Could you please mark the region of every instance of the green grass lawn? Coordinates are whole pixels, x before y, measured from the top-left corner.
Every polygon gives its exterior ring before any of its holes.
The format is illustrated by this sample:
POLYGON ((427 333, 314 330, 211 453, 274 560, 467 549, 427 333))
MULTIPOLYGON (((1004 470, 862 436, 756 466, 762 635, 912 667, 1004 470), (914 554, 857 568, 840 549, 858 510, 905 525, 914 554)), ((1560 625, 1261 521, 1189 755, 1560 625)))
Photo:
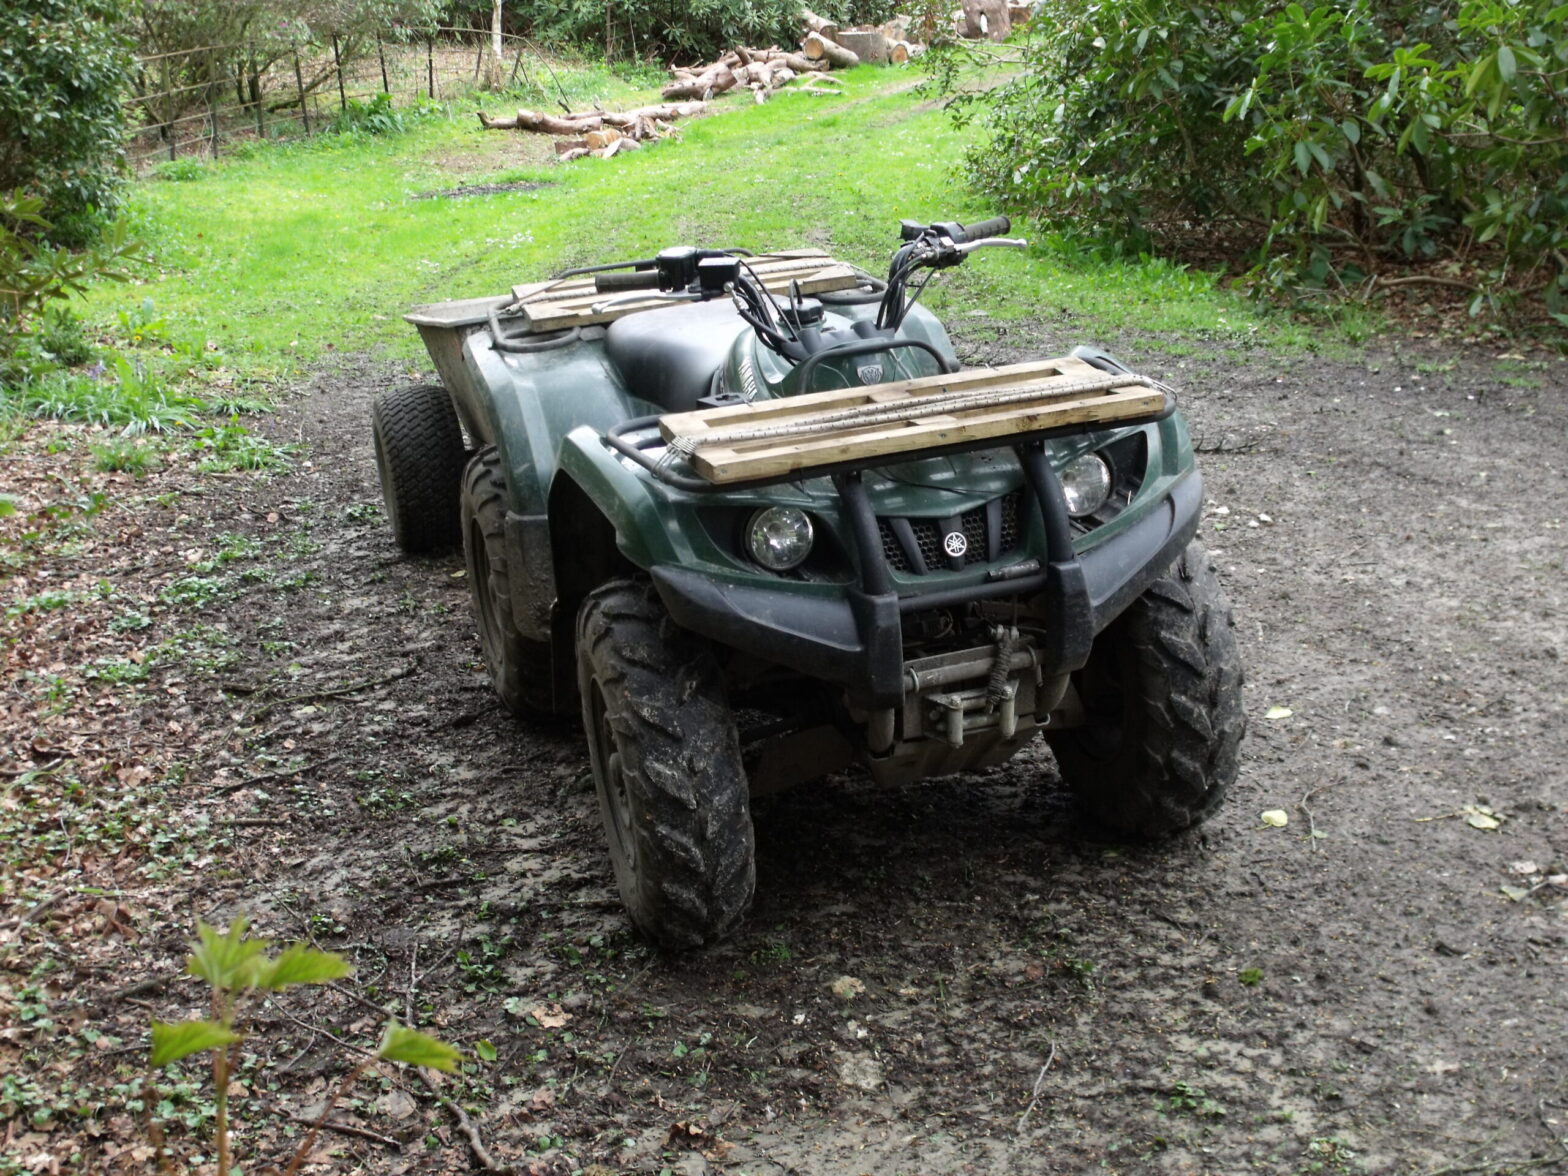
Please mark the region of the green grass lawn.
MULTIPOLYGON (((213 344, 236 373, 288 371, 334 351, 370 351, 417 362, 420 344, 400 317, 410 304, 498 293, 562 267, 645 255, 674 243, 766 249, 819 244, 880 274, 895 243, 898 219, 975 218, 994 211, 972 203, 955 169, 968 135, 913 86, 919 74, 863 66, 843 74, 843 98, 783 93, 761 107, 739 97, 718 103, 723 114, 681 124, 681 138, 611 159, 557 163, 547 137, 483 130, 467 110, 422 121, 404 134, 382 139, 335 137, 255 149, 247 156, 174 173, 195 178, 141 180, 132 193, 133 214, 154 246, 156 273, 138 287, 102 287, 86 297, 82 314, 101 324, 150 298, 171 339, 213 344), (533 190, 456 198, 426 196, 464 183, 538 183, 533 190)), ((982 308, 1003 319, 1071 313, 1079 340, 1135 329, 1190 341, 1194 336, 1268 340, 1286 346, 1308 344, 1314 332, 1216 286, 1214 278, 1157 261, 1085 262, 1035 249, 1026 254, 992 250, 936 282, 927 297, 935 308, 982 308)), ((651 100, 655 93, 608 84, 597 97, 609 109, 651 100)))

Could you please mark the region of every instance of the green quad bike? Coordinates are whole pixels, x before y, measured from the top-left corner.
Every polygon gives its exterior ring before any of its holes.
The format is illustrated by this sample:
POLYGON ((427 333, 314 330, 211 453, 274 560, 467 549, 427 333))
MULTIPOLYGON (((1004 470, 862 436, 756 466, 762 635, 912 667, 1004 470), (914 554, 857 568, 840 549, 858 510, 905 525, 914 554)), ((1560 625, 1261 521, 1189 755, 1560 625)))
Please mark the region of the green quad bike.
POLYGON ((1084 814, 1116 835, 1158 839, 1206 819, 1236 776, 1243 725, 1241 672, 1228 604, 1195 534, 1203 491, 1187 431, 1169 389, 1091 348, 1039 363, 961 372, 946 330, 914 301, 932 271, 956 265, 1010 227, 1002 217, 976 225, 905 223, 886 282, 811 250, 755 257, 743 250, 667 249, 652 259, 574 270, 501 296, 418 307, 411 313, 443 382, 386 392, 373 407, 374 452, 395 541, 414 554, 462 544, 485 664, 505 705, 529 720, 580 714, 616 880, 634 926, 664 946, 695 947, 725 936, 745 915, 755 886, 751 797, 859 762, 877 782, 901 783, 1005 762, 1041 733, 1084 814))

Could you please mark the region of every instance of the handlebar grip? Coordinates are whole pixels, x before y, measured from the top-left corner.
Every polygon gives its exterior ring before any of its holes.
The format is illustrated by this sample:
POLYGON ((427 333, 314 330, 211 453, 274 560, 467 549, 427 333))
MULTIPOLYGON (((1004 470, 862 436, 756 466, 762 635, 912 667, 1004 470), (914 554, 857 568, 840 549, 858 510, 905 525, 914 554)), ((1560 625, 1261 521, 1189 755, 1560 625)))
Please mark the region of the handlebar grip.
POLYGON ((606 273, 595 275, 594 282, 595 291, 601 293, 643 290, 656 290, 660 288, 660 274, 655 270, 640 270, 621 273, 606 273))
POLYGON ((961 234, 954 234, 955 244, 962 244, 1007 233, 1011 226, 1010 217, 1002 215, 962 227, 961 234))

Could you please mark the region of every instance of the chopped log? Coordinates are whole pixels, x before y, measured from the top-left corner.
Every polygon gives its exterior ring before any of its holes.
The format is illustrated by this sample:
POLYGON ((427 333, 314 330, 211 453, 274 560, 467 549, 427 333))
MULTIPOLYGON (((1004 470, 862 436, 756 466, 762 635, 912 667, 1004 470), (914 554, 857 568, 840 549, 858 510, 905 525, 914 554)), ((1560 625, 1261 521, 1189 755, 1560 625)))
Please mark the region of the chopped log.
POLYGON ((735 87, 738 81, 735 71, 727 65, 718 64, 686 83, 673 83, 662 88, 661 95, 667 99, 705 99, 713 95, 725 92, 735 87))
POLYGON ((778 50, 769 50, 765 56, 758 57, 777 67, 782 65, 798 73, 803 73, 815 71, 825 71, 829 64, 824 60, 813 60, 801 53, 778 50))
POLYGON ((612 127, 602 129, 589 132, 585 137, 587 146, 592 149, 602 149, 616 143, 623 137, 622 132, 612 127))
POLYGON ((580 150, 585 152, 588 148, 588 142, 586 138, 558 138, 553 141, 556 153, 563 156, 571 152, 580 150))
POLYGON ((630 133, 637 137, 650 137, 659 123, 695 116, 705 109, 705 103, 698 101, 656 104, 624 112, 589 112, 558 117, 520 108, 512 118, 493 118, 482 112, 477 112, 482 125, 487 129, 515 129, 575 138, 610 127, 616 128, 624 135, 630 133), (639 127, 648 129, 647 135, 636 132, 639 127))
POLYGON ((1024 24, 1031 18, 1034 12, 1034 7, 1029 4, 1019 4, 1009 2, 1008 7, 1009 19, 1014 27, 1024 24))
POLYGON ((562 153, 559 160, 564 163, 592 154, 592 152, 586 147, 581 147, 572 149, 562 153))
POLYGON ((563 136, 579 136, 590 130, 598 129, 602 124, 602 117, 596 113, 575 116, 561 117, 520 108, 512 118, 491 118, 483 112, 476 112, 484 129, 516 129, 563 136))
POLYGON ((1006 0, 961 0, 964 23, 964 36, 970 39, 987 38, 995 42, 1004 41, 1011 31, 1011 24, 1006 0))
POLYGON ((631 111, 616 113, 606 113, 601 116, 608 124, 623 128, 641 119, 664 121, 693 117, 705 109, 706 104, 699 101, 689 101, 658 104, 637 108, 631 111))
POLYGON ((852 68, 860 63, 859 57, 833 40, 813 31, 803 41, 803 52, 807 58, 815 60, 825 60, 835 68, 852 68))
POLYGON ((904 64, 923 51, 924 46, 905 41, 895 41, 890 44, 889 53, 889 63, 894 64, 904 64))
POLYGON ((855 54, 863 62, 882 64, 889 61, 890 41, 884 34, 877 30, 858 30, 842 29, 837 38, 837 43, 847 50, 855 54))
POLYGON ((808 9, 803 9, 801 15, 802 21, 808 32, 819 34, 831 40, 836 39, 839 31, 838 25, 815 14, 808 9))

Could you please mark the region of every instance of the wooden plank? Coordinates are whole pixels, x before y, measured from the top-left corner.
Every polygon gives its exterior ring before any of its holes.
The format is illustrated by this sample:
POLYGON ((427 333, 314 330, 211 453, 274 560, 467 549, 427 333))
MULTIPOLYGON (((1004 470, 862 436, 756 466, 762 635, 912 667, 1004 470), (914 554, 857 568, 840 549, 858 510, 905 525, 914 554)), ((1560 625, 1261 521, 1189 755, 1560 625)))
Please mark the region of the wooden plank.
POLYGON ((694 438, 711 429, 768 425, 873 403, 879 404, 957 392, 986 390, 1041 380, 1043 394, 1048 381, 1071 382, 1102 377, 1107 374, 1077 358, 1065 357, 1043 361, 1031 361, 999 367, 917 378, 895 382, 756 401, 744 404, 694 412, 665 414, 660 421, 662 435, 667 441, 679 436, 694 438))
MULTIPOLYGON (((566 279, 558 279, 512 286, 513 301, 519 303, 548 292, 550 301, 594 293, 594 275, 588 274, 566 279)), ((743 260, 759 273, 774 269, 794 267, 814 260, 819 261, 821 266, 836 265, 825 251, 818 249, 800 249, 769 254, 743 260)))
POLYGON ((1140 387, 1040 406, 1010 405, 979 411, 912 419, 905 424, 831 433, 757 448, 754 442, 745 447, 698 449, 691 460, 699 475, 718 485, 786 475, 816 467, 844 462, 868 462, 960 442, 1003 437, 1081 423, 1111 423, 1153 415, 1164 409, 1164 394, 1140 387))
MULTIPOLYGON (((625 302, 597 311, 593 308, 606 300, 618 297, 614 293, 597 294, 567 301, 543 301, 525 305, 521 309, 533 330, 550 330, 611 322, 629 314, 680 304, 654 298, 625 302)), ((791 280, 799 280, 801 292, 806 295, 855 288, 861 282, 858 272, 847 266, 836 265, 825 268, 812 268, 800 271, 788 270, 762 276, 764 287, 771 293, 782 294, 788 291, 791 280)))

